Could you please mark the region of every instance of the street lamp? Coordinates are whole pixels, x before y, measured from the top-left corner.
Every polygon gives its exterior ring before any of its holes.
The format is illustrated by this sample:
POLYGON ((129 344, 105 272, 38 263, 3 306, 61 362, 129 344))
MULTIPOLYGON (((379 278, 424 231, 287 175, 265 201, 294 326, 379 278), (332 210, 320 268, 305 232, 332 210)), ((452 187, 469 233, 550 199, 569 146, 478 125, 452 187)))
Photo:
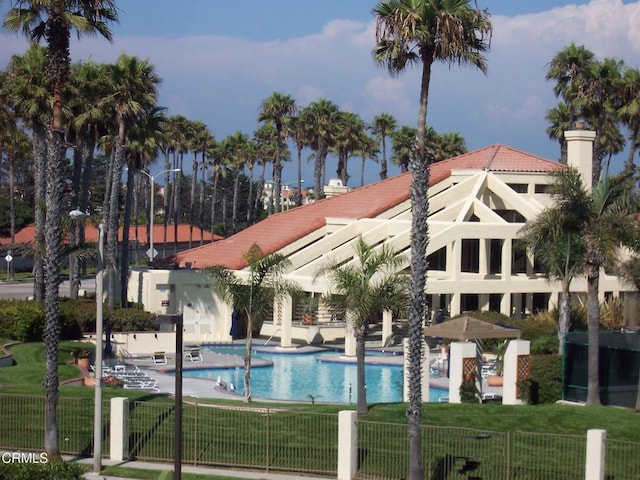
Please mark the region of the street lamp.
MULTIPOLYGON (((104 226, 101 222, 98 227, 99 233, 99 242, 95 283, 96 309, 96 338, 95 361, 94 400, 94 459, 93 468, 95 473, 100 473, 101 469, 102 441, 102 391, 103 381, 102 374, 103 352, 103 291, 104 279, 103 275, 104 257, 104 226)), ((88 216, 88 214, 77 209, 70 212, 69 215, 72 219, 79 219, 88 216)))
POLYGON ((153 233, 154 217, 154 210, 155 188, 154 189, 155 182, 155 178, 165 173, 172 172, 181 172, 181 169, 178 168, 174 169, 170 169, 164 170, 160 172, 155 175, 152 175, 147 172, 143 170, 138 170, 143 174, 147 176, 150 180, 150 209, 149 242, 149 250, 146 252, 150 259, 150 262, 152 262, 157 253, 154 249, 153 233))

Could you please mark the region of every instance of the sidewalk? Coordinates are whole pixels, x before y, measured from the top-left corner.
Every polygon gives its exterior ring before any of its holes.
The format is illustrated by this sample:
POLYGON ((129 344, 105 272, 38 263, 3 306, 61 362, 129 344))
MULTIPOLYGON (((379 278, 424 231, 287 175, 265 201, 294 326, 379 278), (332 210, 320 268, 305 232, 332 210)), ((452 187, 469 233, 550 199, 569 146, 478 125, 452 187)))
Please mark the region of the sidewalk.
MULTIPOLYGON (((204 475, 214 475, 224 477, 231 477, 243 479, 268 480, 331 480, 336 477, 325 477, 309 475, 278 473, 248 470, 244 471, 201 466, 192 466, 183 464, 181 469, 182 473, 186 473, 204 475)), ((120 466, 145 470, 157 470, 159 475, 161 471, 173 471, 173 464, 166 464, 138 461, 115 462, 107 459, 103 459, 103 468, 110 466, 120 466)), ((116 477, 90 472, 83 475, 86 480, 139 480, 138 478, 132 477, 116 477)), ((93 458, 77 459, 77 463, 93 465, 93 458)), ((173 480, 173 472, 167 477, 167 480, 173 480)))

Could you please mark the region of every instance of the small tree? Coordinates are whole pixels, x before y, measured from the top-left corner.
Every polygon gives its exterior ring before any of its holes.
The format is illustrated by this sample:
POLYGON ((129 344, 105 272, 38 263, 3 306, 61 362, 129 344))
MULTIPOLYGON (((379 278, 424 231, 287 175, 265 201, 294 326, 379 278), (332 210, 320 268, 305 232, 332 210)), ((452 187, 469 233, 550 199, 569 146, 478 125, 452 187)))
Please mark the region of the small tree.
POLYGON ((359 236, 354 243, 355 257, 353 262, 343 263, 335 260, 322 267, 316 276, 326 275, 334 290, 323 296, 323 302, 331 309, 346 313, 346 318, 354 332, 356 340, 357 382, 357 414, 367 413, 366 391, 364 378, 365 342, 368 322, 372 314, 386 310, 390 310, 395 313, 405 312, 408 300, 408 277, 396 273, 403 261, 403 257, 397 255, 391 247, 385 244, 379 247, 370 246, 359 236))
POLYGON ((274 303, 299 289, 296 284, 282 277, 290 263, 285 256, 278 254, 265 254, 258 245, 254 244, 244 256, 248 270, 235 272, 222 267, 214 267, 206 271, 207 275, 211 277, 214 282, 214 287, 225 301, 229 303, 235 310, 244 314, 247 320, 246 345, 244 357, 244 401, 251 402, 250 378, 252 339, 254 322, 263 317, 270 309, 274 303))

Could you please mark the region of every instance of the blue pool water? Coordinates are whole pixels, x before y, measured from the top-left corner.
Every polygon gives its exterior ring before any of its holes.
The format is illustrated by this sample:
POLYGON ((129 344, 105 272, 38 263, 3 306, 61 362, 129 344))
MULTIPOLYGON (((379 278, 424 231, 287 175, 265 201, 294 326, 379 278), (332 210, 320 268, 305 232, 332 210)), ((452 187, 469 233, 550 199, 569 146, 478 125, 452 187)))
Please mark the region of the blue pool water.
MULTIPOLYGON (((312 401, 338 403, 355 403, 357 398, 357 377, 355 364, 332 363, 323 360, 340 354, 332 351, 298 354, 253 351, 252 357, 268 359, 274 363, 270 367, 252 367, 251 372, 251 394, 253 398, 263 398, 299 401, 312 401)), ((393 403, 402 401, 402 367, 394 365, 375 365, 367 364, 365 368, 365 378, 368 403, 393 403)), ((244 368, 231 368, 184 370, 183 377, 203 378, 215 381, 219 378, 228 384, 232 384, 238 393, 243 393, 244 385, 244 368)), ((224 347, 212 346, 207 348, 219 353, 228 353, 243 356, 244 346, 224 347)), ((431 387, 430 392, 430 401, 437 402, 440 397, 448 395, 446 391, 431 387)))

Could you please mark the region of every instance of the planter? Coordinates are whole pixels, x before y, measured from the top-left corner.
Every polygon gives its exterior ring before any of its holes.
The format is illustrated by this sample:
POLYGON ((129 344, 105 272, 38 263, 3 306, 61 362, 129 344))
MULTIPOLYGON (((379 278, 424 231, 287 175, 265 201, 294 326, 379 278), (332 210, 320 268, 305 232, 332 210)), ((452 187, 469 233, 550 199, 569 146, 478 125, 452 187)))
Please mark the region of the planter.
POLYGON ((486 377, 486 381, 488 386, 503 386, 503 377, 498 375, 490 375, 486 377))
POLYGON ((77 361, 77 365, 81 368, 86 369, 88 370, 90 363, 90 359, 88 358, 78 358, 77 361))

